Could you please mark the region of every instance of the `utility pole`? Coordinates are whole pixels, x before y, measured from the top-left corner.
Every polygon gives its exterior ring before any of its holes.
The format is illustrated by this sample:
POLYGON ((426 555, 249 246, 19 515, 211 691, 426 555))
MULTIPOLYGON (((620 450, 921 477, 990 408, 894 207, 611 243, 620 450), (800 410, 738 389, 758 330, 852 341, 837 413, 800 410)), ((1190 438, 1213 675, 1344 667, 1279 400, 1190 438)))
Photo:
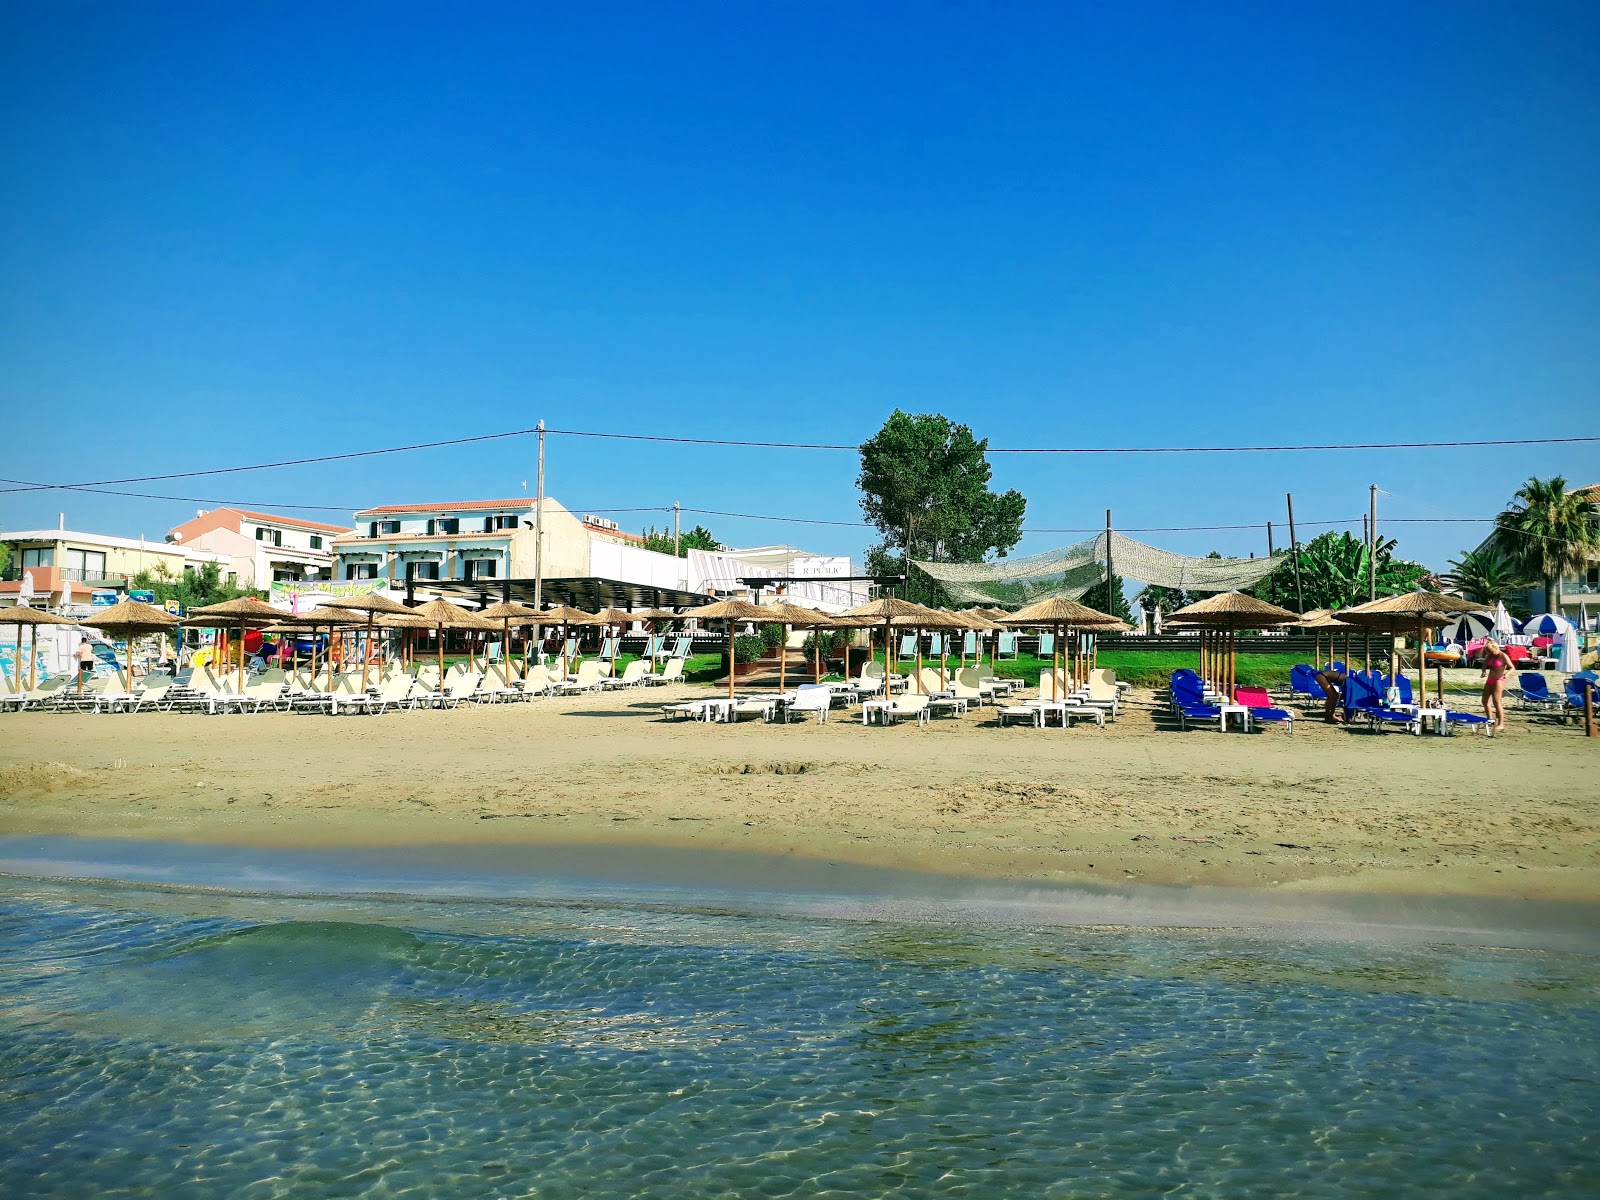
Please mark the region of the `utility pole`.
MULTIPOLYGON (((543 547, 542 526, 545 480, 545 422, 541 419, 537 425, 537 463, 535 533, 535 574, 534 607, 536 611, 542 611, 542 555, 543 547)), ((536 621, 532 633, 536 647, 542 647, 542 629, 536 621)))
POLYGON ((1369 541, 1369 601, 1376 599, 1376 567, 1377 517, 1376 513, 1378 487, 1374 484, 1369 487, 1369 512, 1368 519, 1369 541))
POLYGON ((1274 553, 1272 522, 1269 520, 1266 524, 1267 543, 1268 557, 1272 557, 1274 553))
POLYGON ((675 501, 673 507, 674 520, 673 525, 674 557, 681 557, 680 542, 680 525, 681 509, 679 501, 675 501))
POLYGON ((1110 615, 1115 616, 1111 590, 1113 573, 1112 538, 1112 510, 1108 508, 1105 513, 1105 535, 1106 541, 1105 550, 1106 580, 1107 594, 1106 599, 1107 611, 1110 615))
POLYGON ((1291 540, 1291 556, 1296 593, 1297 611, 1303 614, 1305 610, 1298 553, 1298 548, 1293 509, 1292 493, 1286 493, 1289 528, 1291 540))

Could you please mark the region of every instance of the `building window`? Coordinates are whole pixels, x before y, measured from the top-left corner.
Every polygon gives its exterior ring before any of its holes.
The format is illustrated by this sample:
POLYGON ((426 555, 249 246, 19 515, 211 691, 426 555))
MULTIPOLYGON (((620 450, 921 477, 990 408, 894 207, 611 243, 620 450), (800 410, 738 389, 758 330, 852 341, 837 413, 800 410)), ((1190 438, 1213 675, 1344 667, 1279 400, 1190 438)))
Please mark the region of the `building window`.
POLYGON ((377 575, 377 563, 348 563, 346 567, 345 579, 353 580, 375 579, 377 575))
POLYGON ((379 535, 379 523, 375 521, 369 524, 369 538, 377 538, 379 535))
POLYGON ((281 531, 258 527, 255 531, 255 538, 258 542, 269 541, 275 546, 282 546, 282 536, 281 531))
POLYGON ((413 578, 418 579, 438 580, 440 576, 440 564, 436 561, 418 561, 412 564, 413 578))
POLYGON ((48 567, 53 565, 54 547, 49 547, 25 549, 21 552, 21 566, 26 567, 48 567))
POLYGON ((230 587, 236 587, 238 579, 237 572, 228 572, 227 577, 227 582, 230 587))
POLYGON ((437 521, 437 532, 442 535, 457 535, 460 531, 460 522, 458 518, 442 518, 437 521))
POLYGON ((397 520, 382 521, 381 528, 381 532, 385 534, 399 534, 401 530, 401 522, 397 520))
POLYGON ((1588 568, 1585 577, 1586 584, 1592 587, 1600 586, 1600 566, 1588 568))
POLYGON ((463 576, 464 580, 487 579, 497 578, 497 561, 493 559, 466 559, 463 564, 464 572, 463 576))
POLYGON ((319 535, 311 535, 309 539, 310 550, 319 550, 323 549, 323 538, 319 535))
POLYGON ((297 569, 287 568, 281 568, 273 570, 273 577, 274 581, 298 581, 302 578, 297 569))
POLYGON ((106 578, 106 553, 69 549, 65 553, 65 575, 67 579, 81 581, 106 578))
POLYGON ((518 526, 518 518, 514 515, 501 514, 488 517, 484 520, 484 532, 493 532, 507 530, 516 530, 518 526))

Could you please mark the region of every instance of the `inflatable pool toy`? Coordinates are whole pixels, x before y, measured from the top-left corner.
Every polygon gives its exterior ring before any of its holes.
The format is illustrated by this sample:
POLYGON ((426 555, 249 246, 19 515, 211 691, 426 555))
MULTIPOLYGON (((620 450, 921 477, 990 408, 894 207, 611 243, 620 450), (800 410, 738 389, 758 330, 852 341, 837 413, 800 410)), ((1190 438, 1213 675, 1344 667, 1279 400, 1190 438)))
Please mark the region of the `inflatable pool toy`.
POLYGON ((1428 665, 1453 666, 1461 664, 1464 656, 1460 646, 1449 646, 1428 648, 1424 654, 1424 660, 1428 665))

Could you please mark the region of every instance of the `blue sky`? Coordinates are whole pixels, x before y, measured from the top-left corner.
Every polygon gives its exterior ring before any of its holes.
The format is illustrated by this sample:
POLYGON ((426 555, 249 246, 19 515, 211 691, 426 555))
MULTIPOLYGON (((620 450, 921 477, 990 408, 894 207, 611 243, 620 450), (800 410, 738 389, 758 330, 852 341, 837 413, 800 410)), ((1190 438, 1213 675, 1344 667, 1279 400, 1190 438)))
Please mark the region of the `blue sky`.
MULTIPOLYGON (((532 426, 788 441, 860 443, 893 408, 945 413, 1001 446, 1292 443, 1600 434, 1600 5, 1582 4, 830 5, 90 5, 62 1, 0 12, 0 317, 0 415, 8 478, 62 482, 192 470, 532 426)), ((996 485, 1024 491, 1030 528, 1145 527, 1280 522, 1288 489, 1306 523, 1358 517, 1375 482, 1383 517, 1489 516, 1532 473, 1600 481, 1600 446, 1459 451, 996 460, 996 485)), ((552 438, 548 490, 581 510, 667 506, 858 521, 854 455, 673 447, 552 438)), ((532 477, 532 445, 519 441, 134 488, 212 501, 339 506, 517 494, 532 477)), ((58 492, 0 494, 0 527, 54 525, 157 537, 198 504, 58 492)), ((860 554, 869 530, 703 517, 723 540, 860 554)), ((1436 567, 1480 536, 1477 526, 1401 525, 1402 550, 1436 567)), ((1265 531, 1148 534, 1178 551, 1264 552, 1265 531)), ((1037 532, 1017 552, 1045 550, 1073 536, 1037 532)), ((629 529, 663 518, 618 512, 629 529)))

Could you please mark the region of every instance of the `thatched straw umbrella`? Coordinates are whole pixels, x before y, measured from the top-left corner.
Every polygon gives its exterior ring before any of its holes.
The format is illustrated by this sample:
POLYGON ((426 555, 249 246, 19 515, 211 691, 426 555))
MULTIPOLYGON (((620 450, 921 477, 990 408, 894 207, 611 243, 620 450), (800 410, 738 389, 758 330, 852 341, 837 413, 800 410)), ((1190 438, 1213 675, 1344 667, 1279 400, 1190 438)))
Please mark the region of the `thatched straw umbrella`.
MULTIPOLYGON (((635 614, 613 607, 608 607, 601 610, 594 617, 594 623, 608 630, 614 628, 617 642, 612 662, 613 673, 616 658, 621 655, 621 639, 625 634, 628 625, 638 619, 635 614)), ((604 634, 602 633, 602 653, 604 634)))
MULTIPOLYGON (((1051 699, 1060 700, 1064 697, 1056 693, 1056 682, 1062 663, 1064 632, 1068 630, 1108 628, 1121 624, 1115 617, 1069 599, 1057 597, 1038 601, 1000 619, 999 624, 1016 627, 1053 628, 1055 633, 1051 671, 1051 699)), ((1074 665, 1069 655, 1066 665, 1067 673, 1071 673, 1074 665)))
POLYGON ((39 609, 32 608, 25 605, 17 605, 0 610, 0 625, 7 624, 16 626, 16 676, 15 685, 18 691, 22 691, 22 632, 24 627, 29 628, 28 685, 29 690, 36 686, 37 627, 41 625, 75 625, 73 620, 39 609))
POLYGON ((569 629, 572 625, 583 626, 598 624, 596 615, 566 605, 562 605, 540 611, 539 616, 541 623, 548 625, 559 625, 562 649, 561 657, 563 678, 569 674, 569 664, 566 648, 568 643, 569 629))
POLYGON ((237 628, 239 633, 238 687, 243 692, 245 667, 244 636, 246 629, 257 629, 281 623, 287 614, 254 597, 243 597, 215 604, 192 609, 183 624, 194 627, 222 629, 237 628))
MULTIPOLYGON (((897 623, 903 627, 916 627, 915 622, 926 619, 940 620, 933 610, 912 602, 892 597, 884 597, 848 610, 842 615, 852 618, 866 617, 874 619, 874 625, 882 621, 885 656, 885 697, 889 694, 888 677, 892 669, 892 629, 897 623)), ((920 637, 918 643, 919 689, 920 691, 920 637)))
MULTIPOLYGON (((179 625, 179 618, 165 611, 138 601, 125 600, 79 623, 108 632, 119 633, 127 640, 125 689, 132 690, 132 643, 135 635, 167 631, 179 625)), ((81 692, 81 671, 78 685, 81 692)))
MULTIPOLYGON (((809 628, 813 629, 814 646, 821 629, 833 622, 815 610, 785 603, 762 606, 767 615, 764 620, 780 622, 784 626, 786 638, 790 627, 809 628)), ((779 687, 780 691, 786 690, 786 671, 787 647, 786 643, 780 647, 780 674, 779 687)))
POLYGON ((735 692, 735 674, 736 662, 734 648, 737 624, 746 621, 762 621, 768 619, 770 609, 740 600, 727 600, 688 610, 682 616, 702 620, 725 620, 728 624, 728 698, 733 699, 735 692))
POLYGON ((476 613, 443 599, 436 599, 427 603, 402 611, 413 618, 426 621, 427 627, 435 629, 437 640, 437 663, 440 677, 439 686, 443 687, 445 672, 443 662, 444 630, 452 629, 480 632, 496 632, 499 627, 492 622, 481 617, 476 613))
MULTIPOLYGON (((511 657, 509 632, 512 625, 527 626, 539 623, 542 618, 538 611, 510 601, 504 601, 477 612, 479 617, 488 620, 501 620, 503 628, 503 660, 509 668, 511 657)), ((528 667, 527 640, 525 639, 523 669, 525 675, 528 667)))
MULTIPOLYGON (((1479 611, 1481 606, 1440 593, 1417 591, 1378 599, 1340 611, 1336 618, 1342 622, 1389 633, 1391 638, 1415 630, 1418 637, 1417 686, 1417 702, 1424 705, 1426 698, 1426 684, 1424 647, 1427 626, 1441 624, 1448 619, 1448 614, 1479 611)), ((1395 649, 1391 641, 1391 674, 1396 673, 1395 649)), ((1442 670, 1438 699, 1442 701, 1442 670)))
POLYGON ((417 616, 413 610, 407 610, 404 614, 382 613, 375 618, 373 624, 376 629, 401 632, 402 666, 409 669, 414 660, 414 646, 411 634, 416 630, 433 628, 425 618, 417 616))
POLYGON ((1236 638, 1238 630, 1276 627, 1299 623, 1300 615, 1241 592, 1231 591, 1214 595, 1171 613, 1165 623, 1201 628, 1201 674, 1231 700, 1236 686, 1237 664, 1236 638))
MULTIPOLYGON (((317 631, 325 626, 329 630, 330 652, 327 656, 329 687, 333 681, 333 657, 330 646, 336 630, 361 625, 363 618, 361 613, 323 605, 304 613, 282 615, 280 624, 300 626, 312 634, 312 652, 309 666, 310 676, 314 679, 318 670, 316 642, 317 631)), ((297 666, 297 653, 292 665, 297 666)))
MULTIPOLYGON (((931 609, 934 617, 922 627, 940 632, 940 647, 941 651, 939 671, 941 691, 948 686, 947 667, 949 633, 971 629, 967 619, 951 611, 939 609, 931 609)), ((919 655, 918 662, 919 692, 920 691, 921 663, 920 651, 921 641, 919 631, 918 644, 919 655)))
POLYGON ((366 648, 363 653, 362 690, 366 690, 371 653, 371 638, 374 627, 374 616, 379 613, 400 614, 413 610, 376 592, 368 592, 329 600, 326 607, 365 613, 367 617, 365 630, 366 638, 366 648))

